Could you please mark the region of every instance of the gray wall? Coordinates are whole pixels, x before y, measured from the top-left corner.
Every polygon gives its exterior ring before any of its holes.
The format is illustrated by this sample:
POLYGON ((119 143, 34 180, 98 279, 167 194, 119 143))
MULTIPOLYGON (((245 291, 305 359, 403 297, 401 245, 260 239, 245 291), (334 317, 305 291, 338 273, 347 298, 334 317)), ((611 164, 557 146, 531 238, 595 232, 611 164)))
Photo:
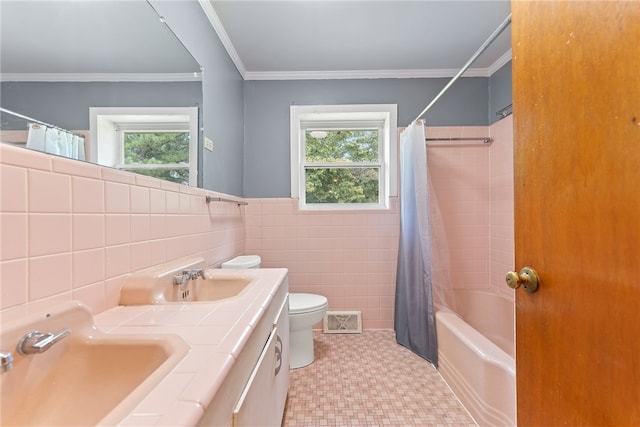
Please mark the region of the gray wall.
POLYGON ((502 67, 491 76, 489 80, 489 108, 488 115, 489 123, 493 124, 502 118, 495 114, 497 111, 511 104, 512 104, 512 63, 510 61, 502 67))
POLYGON ((204 69, 203 80, 203 115, 204 135, 214 141, 214 152, 198 148, 202 166, 200 186, 229 194, 241 196, 243 191, 243 80, 200 6, 195 0, 149 0, 158 13, 164 17, 169 26, 204 69))
MULTIPOLYGON (((47 82, 0 82, 0 96, 3 107, 64 128, 74 130, 89 130, 89 107, 189 107, 200 106, 202 102, 202 84, 198 81, 194 82, 141 83, 137 82, 79 82, 75 83, 47 82)), ((20 129, 26 129, 24 121, 20 121, 20 129)))
MULTIPOLYGON (((290 197, 290 167, 289 112, 291 105, 393 103, 398 104, 398 126, 407 126, 439 92, 450 79, 392 79, 336 80, 262 81, 245 81, 244 98, 245 141, 244 170, 244 197, 290 197)), ((460 78, 425 116, 427 126, 446 126, 463 125, 468 126, 487 125, 488 87, 488 78, 460 78)))

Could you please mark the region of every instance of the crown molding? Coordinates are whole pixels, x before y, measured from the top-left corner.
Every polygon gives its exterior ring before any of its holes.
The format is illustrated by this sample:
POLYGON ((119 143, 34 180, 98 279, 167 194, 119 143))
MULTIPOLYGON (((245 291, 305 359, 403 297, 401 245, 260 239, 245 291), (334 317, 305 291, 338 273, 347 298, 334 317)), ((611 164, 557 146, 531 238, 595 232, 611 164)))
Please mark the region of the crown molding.
POLYGON ((207 18, 217 34, 220 40, 243 79, 245 79, 247 72, 245 67, 230 39, 219 18, 209 0, 198 0, 198 2, 204 11, 207 18))
MULTIPOLYGON (((248 71, 245 75, 245 80, 305 80, 338 79, 399 79, 422 78, 450 78, 456 75, 459 69, 424 69, 422 70, 357 70, 335 71, 269 72, 254 72, 248 71)), ((490 77, 489 68, 469 68, 463 75, 463 77, 490 77)))
POLYGON ((171 82, 202 81, 202 73, 0 73, 0 81, 5 82, 171 82))
POLYGON ((512 49, 509 49, 508 51, 499 58, 491 65, 487 68, 489 78, 492 75, 505 65, 510 61, 512 60, 512 49))

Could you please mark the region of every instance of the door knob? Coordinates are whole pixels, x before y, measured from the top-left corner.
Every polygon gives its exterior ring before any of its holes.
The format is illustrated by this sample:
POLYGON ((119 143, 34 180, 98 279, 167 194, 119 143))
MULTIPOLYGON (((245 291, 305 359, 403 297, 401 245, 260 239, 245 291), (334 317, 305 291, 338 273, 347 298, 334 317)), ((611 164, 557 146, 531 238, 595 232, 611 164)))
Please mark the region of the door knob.
POLYGON ((519 273, 512 271, 507 273, 505 278, 508 286, 513 289, 516 289, 522 285, 525 291, 532 293, 536 291, 538 287, 539 283, 539 278, 535 270, 529 267, 524 267, 519 273))

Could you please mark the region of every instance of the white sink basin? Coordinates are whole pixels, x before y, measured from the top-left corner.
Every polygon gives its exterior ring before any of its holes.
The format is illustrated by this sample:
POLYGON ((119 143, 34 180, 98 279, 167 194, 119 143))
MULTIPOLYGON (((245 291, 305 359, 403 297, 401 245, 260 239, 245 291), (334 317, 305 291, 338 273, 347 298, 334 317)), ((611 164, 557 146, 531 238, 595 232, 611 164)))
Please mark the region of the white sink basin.
POLYGON ((169 335, 161 336, 112 335, 103 333, 95 328, 91 314, 86 307, 78 303, 65 303, 41 312, 17 316, 14 320, 2 318, 1 350, 13 352, 14 358, 13 369, 0 374, 0 386, 2 425, 113 425, 125 418, 137 405, 173 368, 188 352, 188 345, 178 337, 169 335), (16 345, 25 334, 31 331, 53 332, 69 327, 71 334, 52 345, 46 352, 22 355, 16 351, 16 345))

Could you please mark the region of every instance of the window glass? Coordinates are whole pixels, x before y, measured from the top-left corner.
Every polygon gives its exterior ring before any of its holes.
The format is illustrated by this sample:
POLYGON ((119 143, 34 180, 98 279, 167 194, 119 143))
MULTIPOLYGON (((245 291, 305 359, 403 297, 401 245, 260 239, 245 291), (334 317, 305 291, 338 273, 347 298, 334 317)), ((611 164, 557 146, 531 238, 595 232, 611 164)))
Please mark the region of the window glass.
POLYGON ((373 162, 378 161, 379 157, 378 151, 379 137, 377 129, 365 130, 350 130, 346 129, 334 130, 325 130, 319 129, 311 130, 307 129, 305 133, 305 158, 306 162, 373 162))
POLYGON ((128 131, 124 133, 124 164, 166 164, 189 163, 189 132, 132 132, 128 131))
POLYGON ((355 203, 379 203, 379 168, 376 167, 360 168, 349 167, 351 168, 310 168, 305 170, 305 198, 307 203, 342 203, 346 204, 355 203))

